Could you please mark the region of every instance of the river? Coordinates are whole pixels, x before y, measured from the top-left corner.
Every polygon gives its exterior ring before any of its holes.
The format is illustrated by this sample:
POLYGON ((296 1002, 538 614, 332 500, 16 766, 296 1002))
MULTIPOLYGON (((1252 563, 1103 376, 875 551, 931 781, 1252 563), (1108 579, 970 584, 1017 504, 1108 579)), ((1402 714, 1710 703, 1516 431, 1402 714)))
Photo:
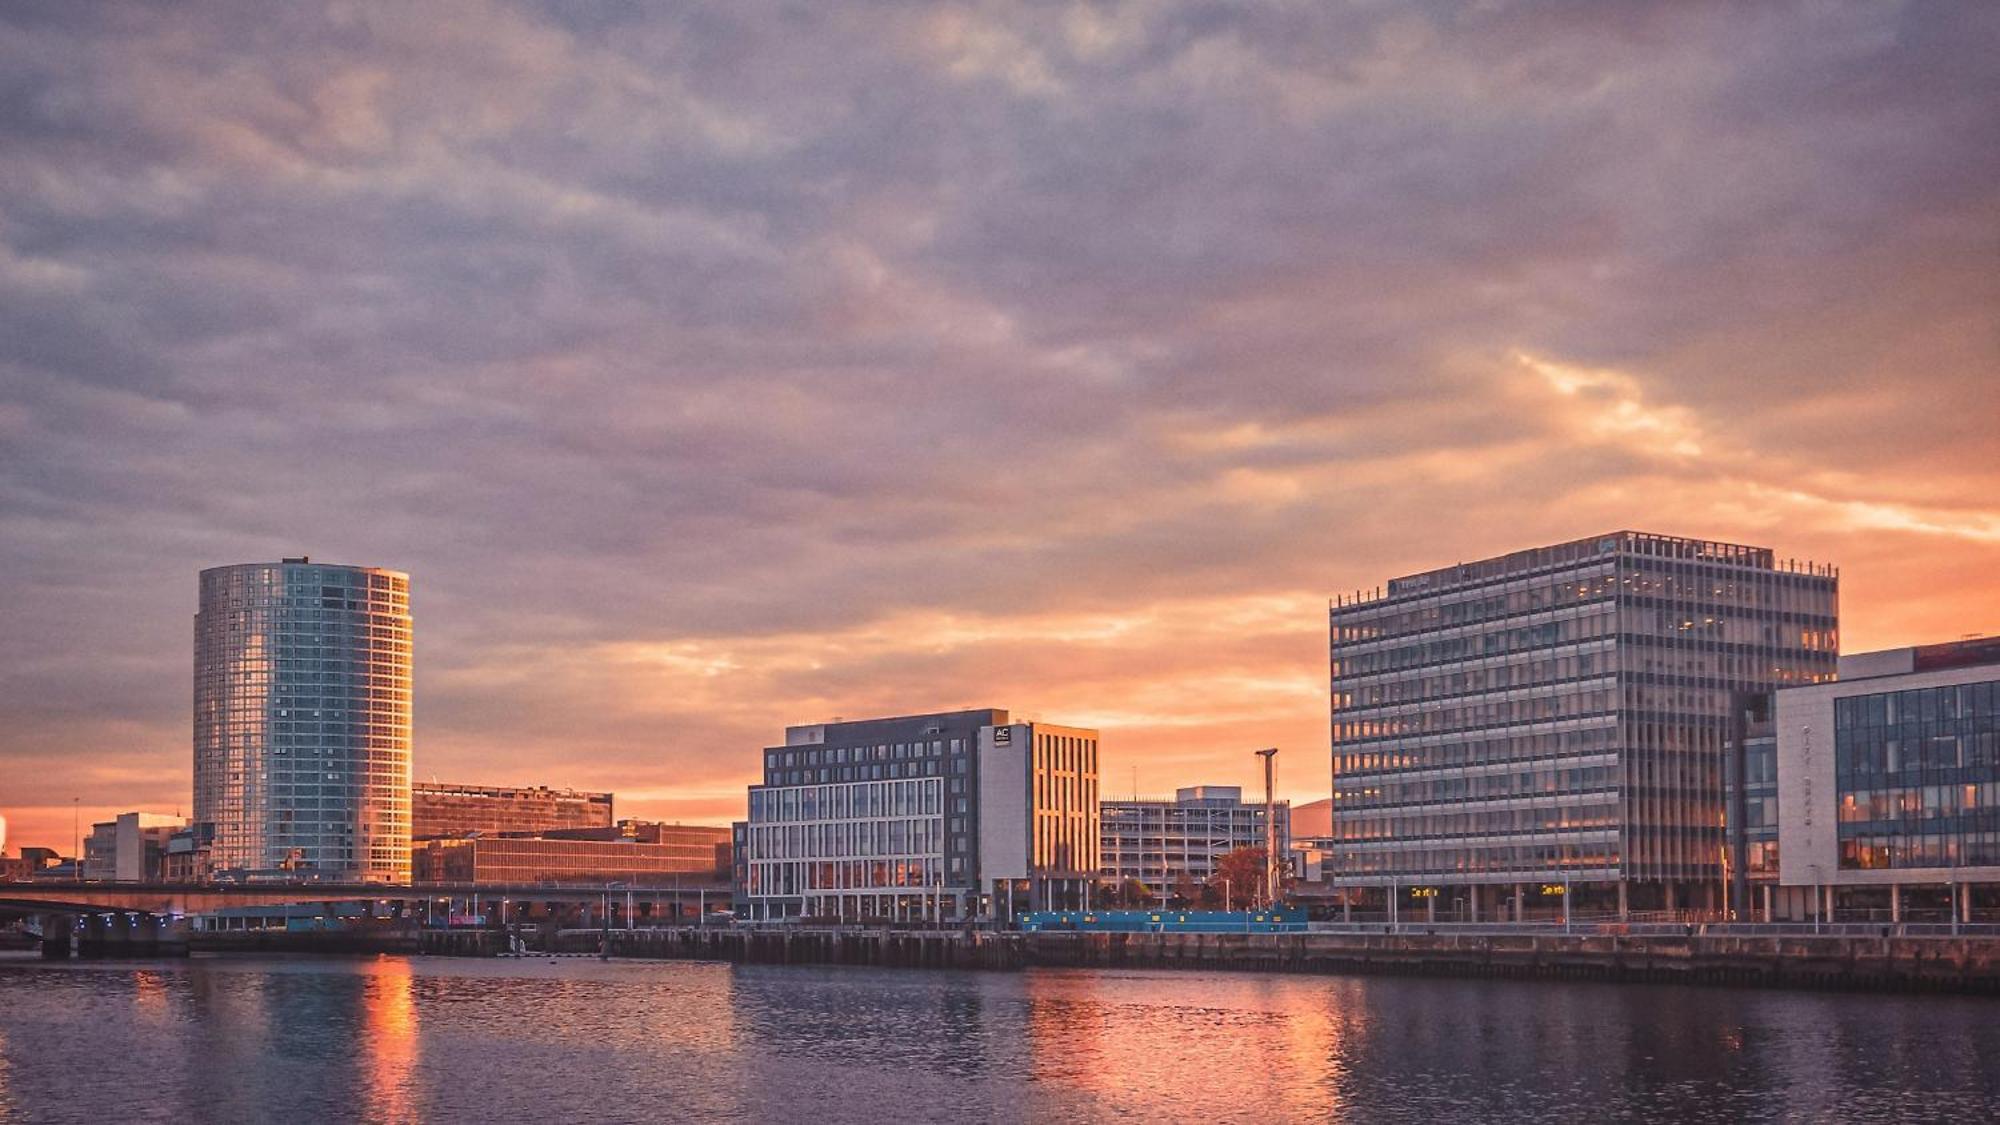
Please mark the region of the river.
POLYGON ((0 956, 0 1122, 808 1121, 815 1125, 917 1121, 1610 1122, 1994 1120, 1999 1117, 2000 1003, 1990 1000, 1547 982, 1116 971, 942 972, 587 960, 196 958, 169 962, 51 962, 0 956))

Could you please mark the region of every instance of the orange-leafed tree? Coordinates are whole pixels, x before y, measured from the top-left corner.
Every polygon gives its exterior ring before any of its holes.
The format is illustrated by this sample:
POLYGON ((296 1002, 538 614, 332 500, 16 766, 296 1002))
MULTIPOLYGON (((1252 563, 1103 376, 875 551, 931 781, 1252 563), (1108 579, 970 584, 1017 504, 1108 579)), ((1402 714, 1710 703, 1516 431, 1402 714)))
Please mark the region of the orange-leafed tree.
MULTIPOLYGON (((1209 885, 1218 901, 1226 899, 1237 908, 1245 908, 1264 903, 1265 849, 1260 846, 1236 848, 1219 859, 1209 885)), ((1281 870, 1278 894, 1281 898, 1285 890, 1284 874, 1281 870)))

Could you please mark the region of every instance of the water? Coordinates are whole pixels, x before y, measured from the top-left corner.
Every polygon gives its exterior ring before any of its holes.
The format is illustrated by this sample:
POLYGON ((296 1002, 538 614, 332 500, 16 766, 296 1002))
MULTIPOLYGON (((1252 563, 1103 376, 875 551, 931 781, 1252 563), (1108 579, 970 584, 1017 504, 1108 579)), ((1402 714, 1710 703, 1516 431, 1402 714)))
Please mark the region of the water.
POLYGON ((945 1120, 1350 1121, 1354 1122, 1995 1120, 2000 1106, 2000 1008, 1993 1000, 1767 992, 1578 983, 1072 971, 996 974, 580 960, 202 958, 155 963, 56 963, 0 958, 0 1121, 811 1121, 815 1125, 945 1120))

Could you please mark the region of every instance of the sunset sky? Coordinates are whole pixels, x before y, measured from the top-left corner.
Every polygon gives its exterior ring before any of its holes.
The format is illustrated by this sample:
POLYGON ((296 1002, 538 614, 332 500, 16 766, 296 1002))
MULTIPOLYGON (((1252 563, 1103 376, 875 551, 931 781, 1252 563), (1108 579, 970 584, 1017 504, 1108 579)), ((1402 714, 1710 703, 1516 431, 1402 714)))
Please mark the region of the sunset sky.
POLYGON ((0 805, 15 845, 69 846, 71 814, 189 810, 192 616, 200 567, 302 554, 412 573, 418 777, 614 789, 621 813, 717 823, 739 815, 759 755, 792 722, 981 706, 1102 729, 1105 792, 1254 782, 1257 746, 1278 745, 1284 795, 1326 794, 1326 600, 1401 573, 1624 527, 1753 543, 1839 566, 1847 650, 2000 632, 2000 14, 1993 4, 899 4, 537 5, 10 4, 0 10, 0 805))

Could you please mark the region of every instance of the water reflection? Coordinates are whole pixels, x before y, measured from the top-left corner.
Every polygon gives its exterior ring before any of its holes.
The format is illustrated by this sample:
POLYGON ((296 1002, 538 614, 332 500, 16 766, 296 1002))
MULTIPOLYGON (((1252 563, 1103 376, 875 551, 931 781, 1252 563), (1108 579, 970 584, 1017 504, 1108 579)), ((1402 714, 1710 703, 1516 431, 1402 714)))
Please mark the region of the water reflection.
POLYGON ((384 958, 376 961, 219 959, 136 966, 0 962, 0 1120, 482 1120, 486 1119, 751 1120, 814 1118, 814 1125, 955 1118, 1008 1121, 1101 1119, 1407 1122, 1875 1120, 2000 1117, 1999 1027, 1991 1001, 1516 982, 1143 972, 990 974, 676 964, 384 958))
POLYGON ((418 1046, 418 1019, 412 991, 414 975, 411 962, 402 958, 386 958, 372 963, 363 992, 363 1017, 361 1021, 362 1074, 371 1118, 394 1125, 422 1120, 413 1086, 418 1046))

